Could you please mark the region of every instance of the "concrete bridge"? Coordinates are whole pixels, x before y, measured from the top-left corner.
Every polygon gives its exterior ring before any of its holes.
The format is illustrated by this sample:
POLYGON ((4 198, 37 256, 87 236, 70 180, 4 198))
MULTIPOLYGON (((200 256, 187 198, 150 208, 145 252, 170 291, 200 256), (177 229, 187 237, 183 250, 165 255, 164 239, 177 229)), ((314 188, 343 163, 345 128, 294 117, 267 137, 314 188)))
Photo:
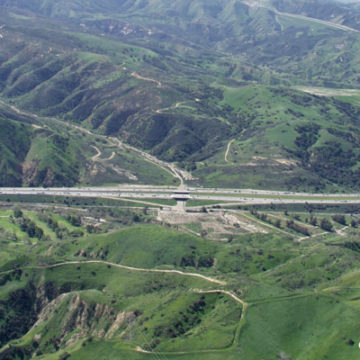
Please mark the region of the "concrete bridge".
POLYGON ((177 201, 177 205, 176 207, 177 211, 182 212, 186 212, 186 203, 191 197, 191 196, 188 190, 183 189, 179 190, 181 189, 174 191, 172 198, 177 201))

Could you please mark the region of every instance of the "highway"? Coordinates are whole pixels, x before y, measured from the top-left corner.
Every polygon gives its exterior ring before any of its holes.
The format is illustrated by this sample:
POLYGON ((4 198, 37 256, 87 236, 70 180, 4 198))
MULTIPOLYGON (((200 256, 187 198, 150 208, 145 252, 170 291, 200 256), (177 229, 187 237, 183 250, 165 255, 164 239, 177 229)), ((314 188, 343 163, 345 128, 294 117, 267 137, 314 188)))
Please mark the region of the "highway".
POLYGON ((180 198, 198 200, 209 200, 213 201, 249 204, 303 204, 307 203, 312 204, 360 204, 360 193, 344 194, 318 194, 249 189, 219 189, 195 187, 182 188, 159 186, 122 185, 115 187, 83 187, 61 188, 0 188, 0 195, 31 195, 77 197, 86 197, 127 199, 169 199, 180 198))

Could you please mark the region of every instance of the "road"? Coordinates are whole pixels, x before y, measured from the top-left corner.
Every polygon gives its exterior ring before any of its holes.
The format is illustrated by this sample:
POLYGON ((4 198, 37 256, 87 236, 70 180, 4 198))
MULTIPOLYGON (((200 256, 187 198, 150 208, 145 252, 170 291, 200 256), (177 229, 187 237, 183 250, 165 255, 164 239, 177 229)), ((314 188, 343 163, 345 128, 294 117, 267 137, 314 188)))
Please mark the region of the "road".
POLYGON ((242 2, 250 7, 253 7, 264 8, 274 12, 276 15, 281 16, 289 17, 314 23, 319 24, 336 29, 344 31, 359 33, 360 31, 356 29, 350 27, 329 21, 323 20, 302 15, 283 12, 281 12, 272 6, 271 6, 265 2, 251 0, 253 1, 244 1, 242 2))
MULTIPOLYGON (((200 188, 192 187, 188 188, 182 187, 185 191, 184 197, 194 200, 205 200, 234 203, 238 203, 247 205, 260 204, 360 204, 360 194, 319 194, 256 190, 250 189, 220 189, 200 188)), ((152 186, 130 185, 119 185, 121 186, 107 188, 101 187, 50 188, 0 188, 0 194, 5 195, 41 195, 54 196, 77 197, 86 197, 126 199, 174 199, 174 197, 180 197, 173 194, 179 189, 175 187, 152 186)))
MULTIPOLYGON (((124 143, 117 138, 94 133, 89 130, 82 127, 59 119, 54 117, 42 117, 37 115, 20 109, 13 105, 7 103, 0 99, 0 104, 1 104, 9 108, 17 114, 29 117, 33 119, 37 122, 46 123, 50 121, 61 125, 95 137, 110 142, 112 146, 116 146, 120 149, 128 150, 140 156, 145 160, 161 168, 169 173, 180 181, 180 187, 184 187, 184 180, 195 180, 190 173, 175 166, 174 164, 165 162, 146 152, 132 146, 124 143)), ((94 159, 97 159, 96 154, 94 159)))

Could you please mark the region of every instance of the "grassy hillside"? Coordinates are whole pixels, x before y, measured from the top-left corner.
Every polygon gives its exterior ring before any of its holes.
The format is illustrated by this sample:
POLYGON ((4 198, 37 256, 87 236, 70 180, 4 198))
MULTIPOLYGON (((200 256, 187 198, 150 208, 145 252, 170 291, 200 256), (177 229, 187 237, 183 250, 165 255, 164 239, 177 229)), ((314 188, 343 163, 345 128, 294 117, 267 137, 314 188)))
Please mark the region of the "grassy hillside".
MULTIPOLYGON (((71 358, 142 359, 148 358, 221 359, 271 359, 282 358, 317 359, 321 357, 337 359, 344 354, 350 359, 357 358, 358 276, 359 250, 357 221, 350 227, 350 221, 358 218, 349 214, 345 214, 346 227, 336 222, 332 216, 312 212, 318 221, 326 216, 331 222, 335 230, 320 236, 317 231, 305 241, 297 242, 295 233, 282 225, 285 234, 277 231, 238 235, 226 242, 212 241, 178 232, 174 227, 157 224, 154 215, 141 215, 140 224, 133 224, 131 220, 136 211, 106 208, 72 209, 59 208, 21 211, 17 208, 2 210, 0 216, 0 242, 3 250, 0 254, 0 349, 0 359, 28 358, 45 359, 71 358), (44 232, 31 237, 30 225, 23 229, 25 219, 29 219, 44 232), (97 216, 106 217, 106 223, 96 228, 97 216), (89 227, 89 221, 94 221, 95 227, 89 227)), ((296 219, 297 223, 308 226, 305 213, 291 213, 267 212, 267 218, 296 219)), ((246 212, 239 212, 236 216, 253 216, 246 212)))
MULTIPOLYGON (((330 23, 321 23, 297 16, 307 8, 314 8, 314 17, 322 12, 323 4, 304 2, 293 6, 291 2, 265 2, 258 8, 239 1, 224 3, 217 1, 178 1, 170 2, 157 0, 116 2, 109 0, 100 7, 95 1, 80 2, 28 1, 3 2, 0 17, 5 26, 1 29, 0 94, 4 100, 32 113, 56 117, 108 136, 116 136, 165 160, 178 163, 198 176, 200 183, 213 186, 250 187, 268 187, 316 191, 358 189, 357 95, 335 99, 297 93, 289 88, 296 86, 303 89, 318 87, 358 88, 357 76, 359 39, 355 31, 335 27, 330 23), (234 139, 226 159, 227 144, 234 139), (281 12, 292 12, 293 17, 281 12), (323 162, 326 157, 330 166, 323 162)), ((96 167, 95 173, 108 174, 103 182, 108 183, 128 181, 132 175, 146 182, 168 182, 165 177, 145 176, 145 164, 131 167, 131 159, 124 159, 126 166, 113 165, 112 170, 96 167), (135 175, 133 168, 139 169, 144 175, 135 175)), ((82 170, 75 167, 74 147, 70 142, 65 152, 60 152, 64 168, 68 168, 69 183, 81 183, 82 170)), ((335 4, 330 7, 339 24, 347 22, 338 19, 349 11, 348 5, 335 4)), ((36 183, 41 183, 51 176, 45 172, 36 183)), ((14 165, 10 165, 7 177, 14 177, 14 165)), ((44 148, 39 138, 35 149, 44 148)), ((350 9, 355 15, 358 11, 355 6, 350 9)), ((319 15, 324 22, 332 19, 319 15)), ((99 176, 89 183, 99 183, 99 176)), ((45 149, 57 146, 49 143, 45 149)), ((20 157, 16 168, 22 165, 20 157)), ((58 183, 66 183, 60 177, 58 183)))
POLYGON ((20 115, 7 107, 0 106, 1 142, 0 164, 1 168, 0 186, 73 186, 77 184, 98 185, 118 183, 142 183, 175 184, 172 175, 154 164, 145 160, 138 154, 120 147, 111 141, 67 127, 60 123, 55 123, 50 119, 20 115))
POLYGON ((235 187, 240 185, 272 188, 305 189, 313 191, 335 190, 340 187, 358 188, 358 165, 358 108, 350 104, 329 98, 320 97, 282 88, 249 85, 239 88, 223 86, 224 91, 223 106, 231 107, 233 116, 233 126, 239 129, 234 133, 232 142, 227 141, 220 152, 199 165, 195 173, 209 186, 215 187, 220 182, 225 186, 235 187))

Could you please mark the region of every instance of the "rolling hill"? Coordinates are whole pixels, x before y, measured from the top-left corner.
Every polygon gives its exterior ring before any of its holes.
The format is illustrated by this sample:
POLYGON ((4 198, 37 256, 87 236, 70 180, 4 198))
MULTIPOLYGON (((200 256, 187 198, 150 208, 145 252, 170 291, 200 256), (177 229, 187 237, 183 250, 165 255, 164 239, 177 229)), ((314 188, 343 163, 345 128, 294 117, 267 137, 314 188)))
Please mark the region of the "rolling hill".
MULTIPOLYGON (((0 359, 145 359, 150 358, 219 359, 317 359, 321 357, 337 360, 345 354, 347 359, 356 359, 358 355, 359 278, 358 273, 359 256, 358 225, 350 226, 350 220, 360 223, 357 215, 344 214, 345 228, 326 213, 285 213, 273 211, 262 212, 268 222, 275 217, 283 223, 292 219, 302 226, 311 227, 314 233, 303 241, 303 235, 283 225, 270 231, 263 220, 256 223, 268 232, 250 233, 233 227, 231 241, 211 240, 186 233, 169 224, 165 226, 158 221, 156 212, 116 207, 30 207, 24 204, 22 211, 9 205, 0 209, 0 359), (305 218, 310 216, 317 219, 330 219, 334 231, 322 233, 305 218), (107 222, 89 228, 89 222, 98 223, 97 216, 104 216, 107 222), (35 235, 30 232, 29 221, 35 225, 35 235)), ((252 217, 253 211, 231 211, 232 217, 252 217)))
MULTIPOLYGON (((195 174, 200 184, 239 187, 270 187, 295 190, 332 191, 358 189, 358 134, 357 127, 359 104, 356 97, 326 97, 301 93, 297 89, 321 87, 353 90, 359 88, 358 67, 359 36, 356 23, 357 5, 340 3, 276 1, 249 2, 237 1, 172 1, 157 0, 137 1, 106 1, 100 6, 94 1, 34 1, 3 1, 0 14, 1 25, 0 94, 2 100, 31 114, 57 118, 107 136, 114 136, 163 160, 176 163, 195 174), (232 145, 225 160, 226 147, 233 139, 232 145)), ((23 165, 20 157, 15 165, 9 166, 9 176, 23 165)), ((62 154, 73 170, 76 156, 62 154)), ((81 178, 75 172, 71 183, 81 183, 81 178)), ((125 176, 114 182, 126 182, 129 178, 125 176)), ((46 183, 44 176, 37 184, 46 183)))

